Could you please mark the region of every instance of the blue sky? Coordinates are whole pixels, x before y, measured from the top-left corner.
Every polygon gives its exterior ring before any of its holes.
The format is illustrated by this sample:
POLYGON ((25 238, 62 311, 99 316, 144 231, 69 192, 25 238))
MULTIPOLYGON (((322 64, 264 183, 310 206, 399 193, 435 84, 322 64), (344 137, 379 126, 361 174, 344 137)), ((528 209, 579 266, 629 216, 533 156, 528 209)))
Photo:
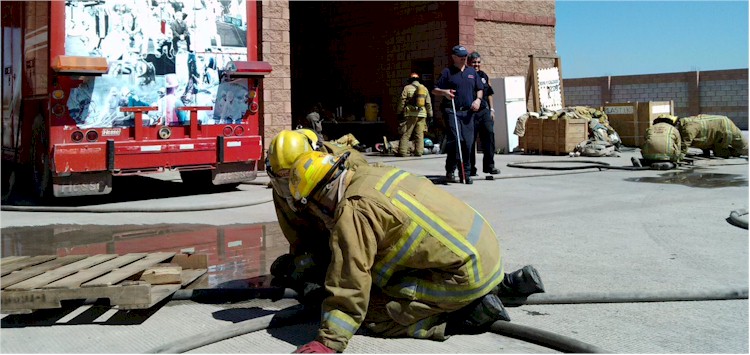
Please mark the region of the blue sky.
POLYGON ((748 68, 748 1, 587 1, 557 0, 556 5, 556 41, 558 54, 562 60, 563 78, 572 78, 627 75, 748 68))

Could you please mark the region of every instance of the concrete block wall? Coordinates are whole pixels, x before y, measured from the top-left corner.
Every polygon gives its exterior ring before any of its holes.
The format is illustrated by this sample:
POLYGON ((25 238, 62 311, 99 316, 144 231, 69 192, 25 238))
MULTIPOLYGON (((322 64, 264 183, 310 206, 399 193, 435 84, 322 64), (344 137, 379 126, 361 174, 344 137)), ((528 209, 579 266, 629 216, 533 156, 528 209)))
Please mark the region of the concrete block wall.
POLYGON ((260 18, 259 23, 261 28, 258 41, 261 42, 261 53, 258 59, 268 62, 272 67, 272 73, 263 80, 263 109, 261 118, 264 140, 264 148, 268 147, 271 139, 282 130, 290 128, 292 119, 291 78, 291 47, 289 31, 290 21, 289 0, 264 0, 258 5, 260 18))
POLYGON ((668 83, 662 83, 613 85, 610 102, 617 103, 639 101, 637 102, 654 101, 666 101, 673 100, 675 109, 675 112, 687 112, 688 106, 688 84, 683 82, 672 82, 668 83))
POLYGON ((399 2, 393 7, 384 25, 388 30, 384 33, 386 67, 382 74, 388 77, 386 97, 382 110, 387 120, 389 131, 395 133, 397 128, 396 109, 405 81, 413 69, 412 62, 416 60, 433 60, 433 72, 419 74, 432 74, 435 81, 444 67, 448 64, 450 49, 458 43, 456 28, 457 23, 455 3, 420 2, 399 2))
POLYGON ((731 118, 737 124, 740 129, 748 129, 748 79, 725 79, 722 77, 715 77, 716 80, 711 80, 711 74, 701 75, 700 95, 701 109, 702 113, 708 113, 726 116, 731 118))
POLYGON ((476 50, 483 56, 482 68, 491 78, 508 76, 527 75, 529 66, 529 55, 552 55, 556 54, 555 31, 555 1, 476 1, 475 42, 470 49, 476 50))
MULTIPOLYGON (((530 60, 529 55, 546 56, 551 56, 556 54, 555 30, 555 2, 550 0, 536 1, 514 1, 474 1, 475 11, 475 29, 474 42, 469 49, 478 51, 482 56, 482 70, 486 72, 490 78, 494 78, 510 76, 528 76, 530 60)), ((538 68, 553 67, 553 61, 549 59, 537 60, 538 68)))
POLYGON ((734 69, 700 72, 692 72, 623 76, 588 78, 564 79, 564 92, 566 106, 583 105, 597 107, 609 102, 615 103, 641 101, 674 101, 676 115, 682 117, 700 114, 715 114, 730 117, 740 129, 748 130, 748 69, 734 69))
POLYGON ((602 99, 601 95, 603 90, 598 86, 580 86, 570 90, 566 88, 564 90, 566 105, 570 103, 575 103, 576 106, 585 106, 596 107, 601 106, 602 99))

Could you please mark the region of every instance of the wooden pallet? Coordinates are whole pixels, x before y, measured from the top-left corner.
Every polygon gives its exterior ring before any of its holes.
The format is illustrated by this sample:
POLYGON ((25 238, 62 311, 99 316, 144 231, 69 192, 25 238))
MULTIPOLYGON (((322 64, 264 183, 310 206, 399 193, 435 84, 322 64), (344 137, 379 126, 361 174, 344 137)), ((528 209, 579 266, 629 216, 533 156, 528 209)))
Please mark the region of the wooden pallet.
POLYGON ((29 313, 35 310, 42 309, 60 308, 63 300, 95 299, 108 298, 111 305, 121 309, 142 309, 149 308, 207 272, 208 264, 208 255, 188 255, 169 252, 133 253, 123 255, 112 254, 56 256, 52 255, 34 256, 13 256, 0 259, 0 313, 5 314, 29 313))

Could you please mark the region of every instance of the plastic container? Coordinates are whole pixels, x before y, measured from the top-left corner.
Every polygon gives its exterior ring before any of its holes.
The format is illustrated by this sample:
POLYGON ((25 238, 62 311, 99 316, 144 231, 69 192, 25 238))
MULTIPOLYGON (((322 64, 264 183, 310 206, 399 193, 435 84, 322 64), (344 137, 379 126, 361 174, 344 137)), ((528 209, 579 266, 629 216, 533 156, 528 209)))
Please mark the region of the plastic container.
POLYGON ((374 122, 378 120, 378 116, 379 110, 378 105, 375 103, 366 103, 364 107, 365 117, 365 121, 372 122, 374 122))

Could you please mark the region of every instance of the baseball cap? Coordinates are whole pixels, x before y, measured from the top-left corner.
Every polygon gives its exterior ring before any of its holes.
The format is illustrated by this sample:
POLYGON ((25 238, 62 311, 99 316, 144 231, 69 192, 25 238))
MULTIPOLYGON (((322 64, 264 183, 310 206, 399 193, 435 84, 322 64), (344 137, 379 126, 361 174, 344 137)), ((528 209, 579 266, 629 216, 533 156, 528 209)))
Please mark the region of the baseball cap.
POLYGON ((464 46, 459 45, 452 47, 452 54, 457 56, 460 57, 466 57, 468 54, 468 52, 464 46))

